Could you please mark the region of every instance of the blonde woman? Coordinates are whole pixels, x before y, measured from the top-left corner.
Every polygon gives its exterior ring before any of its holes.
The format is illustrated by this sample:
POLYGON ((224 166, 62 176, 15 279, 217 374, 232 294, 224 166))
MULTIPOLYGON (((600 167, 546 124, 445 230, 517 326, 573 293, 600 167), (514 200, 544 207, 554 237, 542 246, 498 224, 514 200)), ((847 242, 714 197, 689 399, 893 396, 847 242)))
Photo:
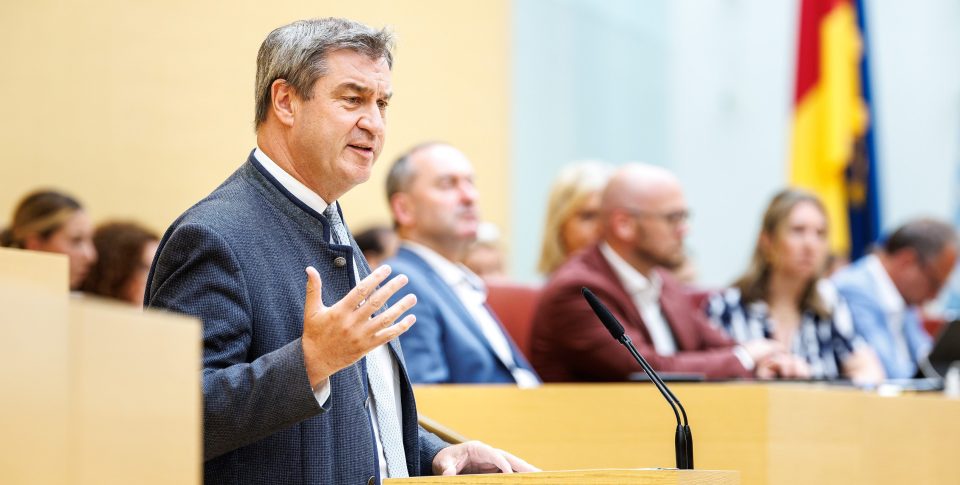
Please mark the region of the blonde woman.
POLYGON ((92 222, 80 204, 73 197, 59 192, 46 190, 34 192, 26 196, 18 205, 14 212, 10 227, 0 233, 0 246, 65 254, 69 259, 69 279, 71 291, 79 289, 91 267, 98 257, 92 240, 93 228, 92 222))
POLYGON ((570 255, 597 242, 599 237, 599 217, 600 195, 613 171, 613 167, 606 163, 595 161, 584 161, 567 165, 555 179, 551 189, 547 210, 547 215, 538 270, 542 275, 548 275, 568 259, 570 255))
POLYGON ((729 288, 709 301, 708 312, 714 323, 725 330, 739 343, 759 338, 776 339, 791 353, 760 365, 756 373, 758 377, 786 377, 830 380, 844 378, 860 383, 877 383, 885 376, 878 360, 869 346, 855 335, 851 314, 846 304, 832 285, 822 278, 828 255, 828 226, 826 212, 820 200, 814 194, 789 188, 777 194, 766 209, 752 259, 746 272, 729 288))

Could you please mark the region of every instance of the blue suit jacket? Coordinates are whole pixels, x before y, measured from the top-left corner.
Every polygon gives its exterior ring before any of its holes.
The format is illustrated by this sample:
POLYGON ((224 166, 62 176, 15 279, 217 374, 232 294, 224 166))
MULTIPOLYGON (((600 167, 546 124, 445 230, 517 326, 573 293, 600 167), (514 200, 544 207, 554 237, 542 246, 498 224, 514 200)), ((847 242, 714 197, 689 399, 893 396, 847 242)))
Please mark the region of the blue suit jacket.
MULTIPOLYGON (((251 157, 217 189, 178 218, 163 236, 148 282, 145 304, 195 316, 203 322, 203 368, 204 482, 208 484, 364 484, 379 473, 368 408, 365 362, 361 360, 330 377, 331 397, 322 407, 317 401, 306 374, 301 341, 306 276, 303 268, 312 264, 322 276, 322 299, 327 306, 337 302, 355 285, 352 265, 337 266, 334 261, 339 255, 349 260, 360 251, 354 246, 331 245, 327 220, 294 198, 251 157)), ((430 474, 433 457, 447 444, 419 428, 413 395, 398 343, 390 343, 399 362, 403 436, 409 475, 430 474)), ((362 256, 357 263, 367 267, 362 256)))
MULTIPOLYGON (((408 371, 412 381, 418 383, 516 383, 508 368, 496 355, 478 325, 452 289, 430 265, 416 253, 405 248, 400 248, 396 256, 387 262, 393 269, 393 275, 406 274, 410 282, 392 297, 391 305, 410 292, 417 296, 417 304, 408 312, 417 315, 416 323, 400 337, 405 353, 408 371)), ((508 334, 504 331, 517 366, 533 371, 531 367, 508 334)))
POLYGON ((883 364, 887 378, 911 378, 917 373, 917 363, 929 353, 931 346, 931 339, 922 327, 918 309, 914 307, 908 308, 904 318, 903 333, 909 352, 909 362, 905 363, 898 358, 898 351, 888 324, 876 283, 866 264, 866 258, 862 258, 854 264, 837 273, 832 279, 841 294, 846 300, 851 311, 856 331, 875 351, 883 364))

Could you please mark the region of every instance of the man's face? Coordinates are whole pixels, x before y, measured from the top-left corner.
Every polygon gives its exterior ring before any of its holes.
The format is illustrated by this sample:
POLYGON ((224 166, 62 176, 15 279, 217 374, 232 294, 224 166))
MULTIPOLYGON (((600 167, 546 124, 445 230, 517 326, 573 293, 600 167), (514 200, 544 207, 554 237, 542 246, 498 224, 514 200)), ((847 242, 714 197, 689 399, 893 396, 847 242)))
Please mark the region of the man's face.
POLYGON ((634 255, 656 265, 671 269, 681 266, 685 260, 684 239, 687 232, 687 220, 689 212, 682 190, 678 184, 670 183, 658 188, 652 193, 648 194, 641 200, 637 200, 626 210, 635 224, 632 239, 632 250, 634 255))
POLYGON ((425 240, 457 243, 475 241, 479 223, 478 194, 474 182, 474 172, 471 164, 463 153, 449 145, 434 145, 414 153, 409 162, 414 173, 409 189, 404 192, 406 213, 398 218, 400 223, 409 227, 425 240))
POLYGON ((374 60, 352 50, 336 50, 326 56, 327 73, 315 82, 311 99, 306 100, 294 93, 291 100, 294 121, 287 140, 294 169, 307 184, 314 189, 333 186, 332 190, 322 190, 320 195, 336 197, 369 178, 372 168, 382 149, 385 136, 386 110, 392 91, 390 70, 385 59, 374 60))
POLYGON ((939 294, 949 277, 955 265, 957 258, 957 248, 952 245, 947 245, 938 256, 927 262, 917 258, 904 271, 906 282, 900 290, 905 302, 910 305, 920 305, 935 298, 939 294))

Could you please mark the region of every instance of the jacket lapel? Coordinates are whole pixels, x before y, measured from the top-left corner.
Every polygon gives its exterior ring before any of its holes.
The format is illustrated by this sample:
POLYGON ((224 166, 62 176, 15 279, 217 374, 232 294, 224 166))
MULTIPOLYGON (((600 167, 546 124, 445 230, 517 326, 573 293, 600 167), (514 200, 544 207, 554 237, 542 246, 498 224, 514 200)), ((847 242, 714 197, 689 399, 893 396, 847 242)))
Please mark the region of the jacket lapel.
POLYGON ((490 353, 506 368, 506 365, 495 351, 475 320, 455 292, 429 264, 413 251, 401 247, 398 251, 398 257, 404 259, 420 268, 423 273, 430 279, 430 286, 437 291, 441 298, 437 303, 446 313, 454 315, 471 333, 475 338, 479 340, 490 353))

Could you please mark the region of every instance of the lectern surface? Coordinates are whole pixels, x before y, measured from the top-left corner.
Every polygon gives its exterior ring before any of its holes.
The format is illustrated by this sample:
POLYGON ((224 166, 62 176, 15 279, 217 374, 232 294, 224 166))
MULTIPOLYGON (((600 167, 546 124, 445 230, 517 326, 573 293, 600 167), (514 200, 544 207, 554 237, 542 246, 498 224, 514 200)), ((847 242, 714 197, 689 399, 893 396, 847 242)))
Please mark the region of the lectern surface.
POLYGON ((442 477, 422 477, 402 479, 386 479, 384 485, 430 484, 451 485, 457 484, 470 485, 502 485, 509 484, 542 485, 667 485, 677 484, 690 485, 739 485, 739 473, 732 471, 652 469, 601 469, 591 470, 550 471, 534 473, 466 475, 442 477))

